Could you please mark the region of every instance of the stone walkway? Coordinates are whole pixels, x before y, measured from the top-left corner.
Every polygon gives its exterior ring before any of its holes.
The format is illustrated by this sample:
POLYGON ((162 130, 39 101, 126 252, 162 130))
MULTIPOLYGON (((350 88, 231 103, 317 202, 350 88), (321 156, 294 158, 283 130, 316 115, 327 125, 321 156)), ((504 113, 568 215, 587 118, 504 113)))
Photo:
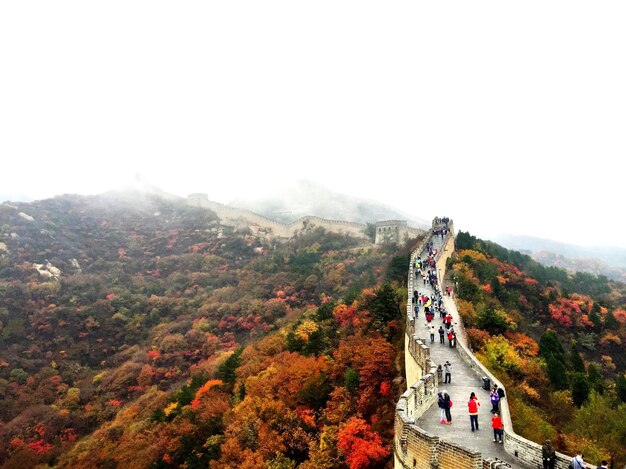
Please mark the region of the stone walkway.
MULTIPOLYGON (((447 359, 452 365, 452 373, 451 384, 439 384, 439 391, 446 389, 453 402, 452 413, 452 425, 440 424, 439 409, 436 403, 432 406, 417 420, 416 424, 421 428, 444 439, 482 453, 483 460, 490 458, 497 458, 508 462, 512 468, 522 469, 521 465, 511 463, 512 457, 505 452, 502 445, 493 442, 493 431, 491 427, 491 405, 489 399, 489 391, 482 389, 482 380, 460 357, 456 348, 450 348, 446 337, 445 344, 440 344, 438 332, 435 336, 435 342, 431 344, 430 337, 422 307, 416 324, 416 333, 430 349, 430 356, 437 365, 443 365, 447 359), (479 430, 472 434, 467 404, 471 392, 475 393, 481 404, 479 411, 479 430)), ((464 331, 460 330, 459 315, 453 300, 444 296, 444 303, 446 310, 452 314, 454 328, 461 340, 465 341, 464 331)), ((415 289, 429 296, 434 292, 429 284, 424 285, 421 279, 415 283, 415 289)), ((440 250, 442 242, 441 237, 433 237, 433 247, 440 250)), ((442 323, 438 313, 432 323, 437 330, 442 323)), ((420 255, 423 259, 429 255, 425 252, 420 255)))

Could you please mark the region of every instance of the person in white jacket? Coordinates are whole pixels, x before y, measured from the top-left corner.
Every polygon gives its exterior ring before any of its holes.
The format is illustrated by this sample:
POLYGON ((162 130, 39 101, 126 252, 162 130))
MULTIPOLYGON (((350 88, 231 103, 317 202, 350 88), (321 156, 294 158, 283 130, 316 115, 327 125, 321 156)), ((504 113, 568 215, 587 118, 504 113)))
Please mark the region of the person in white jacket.
POLYGON ((587 469, 587 465, 584 462, 582 453, 579 450, 576 455, 571 461, 571 466, 575 469, 587 469))
POLYGON ((451 383, 451 365, 449 361, 446 361, 444 365, 444 383, 451 383))

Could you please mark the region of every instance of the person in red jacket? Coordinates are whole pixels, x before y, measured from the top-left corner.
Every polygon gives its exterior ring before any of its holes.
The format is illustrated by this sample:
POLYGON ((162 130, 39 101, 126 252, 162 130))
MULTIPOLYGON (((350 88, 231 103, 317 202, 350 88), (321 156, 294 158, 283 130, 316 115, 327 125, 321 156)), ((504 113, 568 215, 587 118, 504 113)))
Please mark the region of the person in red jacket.
POLYGON ((468 407, 472 432, 479 430, 478 421, 478 407, 480 406, 480 402, 474 392, 472 392, 469 399, 468 403, 468 407))
POLYGON ((498 442, 498 438, 499 439, 499 443, 503 443, 503 424, 502 420, 497 412, 493 414, 492 421, 492 426, 494 433, 494 442, 498 442))

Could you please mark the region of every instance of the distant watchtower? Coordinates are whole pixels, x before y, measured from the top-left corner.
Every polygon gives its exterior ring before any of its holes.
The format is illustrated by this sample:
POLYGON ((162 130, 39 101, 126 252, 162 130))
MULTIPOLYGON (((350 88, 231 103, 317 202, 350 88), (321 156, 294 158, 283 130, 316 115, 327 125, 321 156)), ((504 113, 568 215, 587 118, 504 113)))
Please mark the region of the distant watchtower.
POLYGON ((380 221, 376 223, 376 227, 375 244, 394 243, 398 243, 403 242, 408 235, 408 226, 406 220, 387 220, 385 221, 380 221))

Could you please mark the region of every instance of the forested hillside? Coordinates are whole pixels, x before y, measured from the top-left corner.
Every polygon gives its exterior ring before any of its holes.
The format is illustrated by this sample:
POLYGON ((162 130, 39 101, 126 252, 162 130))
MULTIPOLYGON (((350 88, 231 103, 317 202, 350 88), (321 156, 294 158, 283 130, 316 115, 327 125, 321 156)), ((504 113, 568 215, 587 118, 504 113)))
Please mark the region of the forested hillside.
POLYGON ((66 196, 30 204, 0 205, 0 466, 5 467, 174 467, 365 468, 389 464, 395 399, 399 389, 397 359, 402 350, 402 304, 406 296, 407 246, 400 256, 393 246, 377 249, 353 239, 312 229, 281 245, 220 224, 211 211, 188 208, 175 200, 137 195, 111 194, 97 197, 66 196))
POLYGON ((626 341, 626 285, 587 273, 572 274, 554 267, 546 267, 534 261, 530 257, 461 232, 457 236, 457 252, 448 262, 448 279, 456 284, 457 303, 471 344, 480 360, 489 367, 508 389, 508 399, 516 433, 539 443, 549 437, 560 451, 570 454, 583 451, 587 460, 594 463, 610 456, 620 468, 626 461, 626 389, 624 345, 626 341))

